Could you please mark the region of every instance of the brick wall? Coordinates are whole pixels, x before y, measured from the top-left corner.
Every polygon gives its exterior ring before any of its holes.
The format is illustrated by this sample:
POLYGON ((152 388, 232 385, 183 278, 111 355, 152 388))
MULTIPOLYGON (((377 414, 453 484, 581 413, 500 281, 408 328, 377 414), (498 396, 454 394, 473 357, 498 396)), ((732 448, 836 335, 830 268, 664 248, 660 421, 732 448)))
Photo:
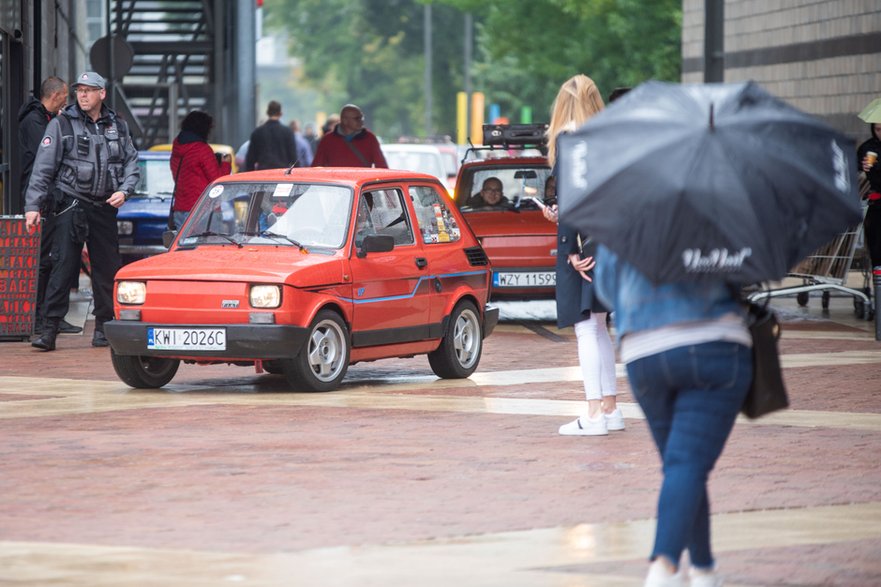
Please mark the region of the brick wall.
MULTIPOLYGON (((821 117, 859 141, 869 138, 868 127, 856 116, 871 100, 881 96, 881 0, 726 0, 725 5, 725 82, 756 80, 772 93, 803 110, 821 117)), ((703 82, 704 0, 683 0, 682 47, 683 67, 682 82, 703 82)))

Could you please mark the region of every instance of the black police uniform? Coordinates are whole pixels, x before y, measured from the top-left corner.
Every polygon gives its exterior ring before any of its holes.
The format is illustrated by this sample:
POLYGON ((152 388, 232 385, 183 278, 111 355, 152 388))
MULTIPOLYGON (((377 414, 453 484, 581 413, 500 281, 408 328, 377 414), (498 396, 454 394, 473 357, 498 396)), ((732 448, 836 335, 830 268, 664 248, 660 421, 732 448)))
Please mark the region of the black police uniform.
POLYGON ((102 105, 99 119, 95 122, 75 104, 71 104, 49 123, 36 155, 26 195, 25 212, 38 211, 44 198, 54 198, 53 211, 55 236, 52 247, 54 261, 47 286, 45 300, 45 323, 42 337, 31 344, 45 350, 53 350, 59 322, 68 313, 70 284, 80 269, 80 252, 84 242, 88 245, 92 270, 92 282, 96 323, 94 343, 104 347, 103 324, 113 318, 113 279, 121 264, 118 246, 117 209, 105 202, 114 192, 121 191, 128 197, 134 190, 139 179, 137 153, 124 123, 106 105, 102 105))

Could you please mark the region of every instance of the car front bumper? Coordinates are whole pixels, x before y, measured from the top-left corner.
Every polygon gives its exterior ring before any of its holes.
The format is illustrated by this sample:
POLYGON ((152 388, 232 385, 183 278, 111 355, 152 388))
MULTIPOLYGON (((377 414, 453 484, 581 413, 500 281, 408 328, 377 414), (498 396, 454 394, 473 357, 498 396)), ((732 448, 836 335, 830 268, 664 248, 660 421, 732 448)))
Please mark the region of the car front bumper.
POLYGON ((222 324, 157 324, 138 321, 113 320, 104 323, 104 331, 114 352, 119 355, 200 358, 210 359, 253 360, 290 359, 296 357, 308 336, 308 328, 288 325, 222 324), (221 351, 169 350, 152 350, 147 348, 147 331, 150 326, 166 328, 224 328, 226 332, 226 349, 221 351))

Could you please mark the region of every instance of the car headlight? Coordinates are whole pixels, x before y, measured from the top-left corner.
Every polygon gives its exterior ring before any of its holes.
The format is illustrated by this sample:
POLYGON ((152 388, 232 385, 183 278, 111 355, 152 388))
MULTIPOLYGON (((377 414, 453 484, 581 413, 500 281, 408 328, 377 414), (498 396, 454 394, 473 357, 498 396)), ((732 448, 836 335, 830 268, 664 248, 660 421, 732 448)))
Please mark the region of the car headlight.
POLYGON ((276 308, 280 306, 281 300, 281 290, 279 286, 275 285, 253 285, 250 289, 250 303, 253 308, 276 308))
POLYGON ((122 304, 142 304, 145 302, 146 290, 146 283, 138 281, 120 281, 117 287, 117 301, 122 304))
POLYGON ((118 235, 127 236, 132 235, 133 231, 133 223, 130 221, 117 221, 118 231, 118 235))

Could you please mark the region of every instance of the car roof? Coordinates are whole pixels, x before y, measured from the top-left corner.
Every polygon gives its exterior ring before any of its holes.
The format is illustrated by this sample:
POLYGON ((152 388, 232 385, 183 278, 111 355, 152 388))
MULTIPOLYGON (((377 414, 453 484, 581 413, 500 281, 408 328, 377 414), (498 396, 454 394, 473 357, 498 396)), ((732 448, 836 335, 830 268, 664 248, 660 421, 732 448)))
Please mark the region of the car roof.
POLYGON ((170 151, 143 151, 138 151, 138 159, 142 161, 166 161, 170 160, 171 155, 170 151))
MULTIPOLYGON (((224 153, 234 154, 235 150, 230 145, 211 143, 209 145, 213 151, 224 153)), ((152 146, 147 150, 154 152, 170 152, 173 148, 173 143, 164 143, 162 144, 157 144, 152 146)))
POLYGON ((416 152, 439 153, 440 151, 436 145, 405 143, 384 143, 380 145, 383 151, 403 151, 416 152))
POLYGON ((235 174, 224 178, 224 182, 236 182, 283 181, 306 182, 337 183, 354 186, 381 181, 398 181, 404 179, 440 184, 439 180, 434 176, 422 173, 380 168, 315 167, 260 170, 235 174))
POLYGON ((530 166, 542 166, 546 167, 550 165, 546 156, 503 156, 502 157, 482 159, 470 159, 462 163, 460 173, 461 173, 473 167, 478 167, 482 168, 491 167, 530 166))

